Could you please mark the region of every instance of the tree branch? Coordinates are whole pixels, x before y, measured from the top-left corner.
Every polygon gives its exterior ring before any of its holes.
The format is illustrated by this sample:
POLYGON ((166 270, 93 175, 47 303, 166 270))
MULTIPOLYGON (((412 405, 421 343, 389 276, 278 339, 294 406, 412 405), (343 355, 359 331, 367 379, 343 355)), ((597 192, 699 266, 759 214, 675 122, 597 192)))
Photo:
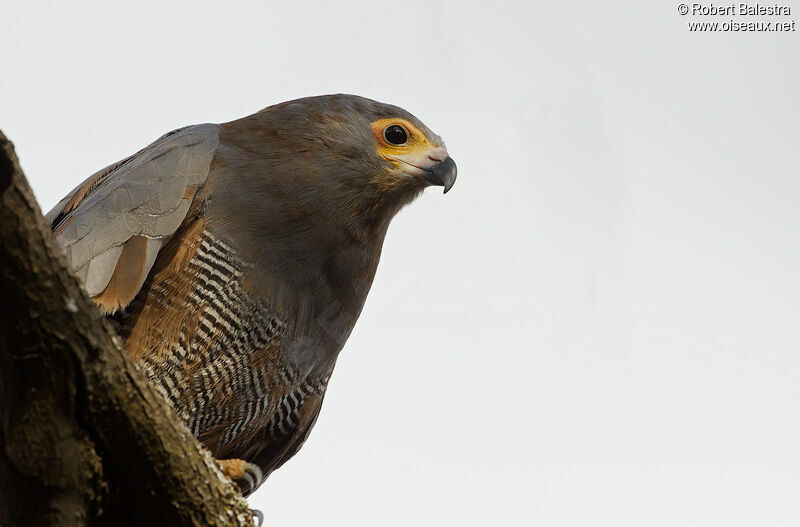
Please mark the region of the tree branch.
POLYGON ((234 485, 222 475, 213 460, 147 382, 131 358, 123 351, 120 340, 71 272, 40 211, 10 143, 0 131, 0 526, 99 526, 103 525, 236 526, 252 525, 252 515, 234 485))

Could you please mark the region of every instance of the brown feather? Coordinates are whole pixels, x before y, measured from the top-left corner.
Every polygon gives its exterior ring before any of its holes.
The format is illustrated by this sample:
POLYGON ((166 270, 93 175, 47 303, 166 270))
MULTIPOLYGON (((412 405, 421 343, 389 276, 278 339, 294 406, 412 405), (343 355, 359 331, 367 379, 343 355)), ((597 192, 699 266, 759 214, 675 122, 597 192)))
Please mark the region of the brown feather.
POLYGON ((103 292, 93 298, 104 313, 111 313, 128 305, 136 295, 144 278, 146 270, 148 238, 142 236, 133 236, 125 244, 114 271, 108 284, 103 292))
POLYGON ((130 333, 126 339, 126 349, 136 361, 160 352, 166 355, 178 342, 182 331, 186 334, 194 334, 201 311, 188 312, 180 307, 187 305, 187 300, 196 279, 185 272, 202 241, 207 225, 199 216, 202 199, 196 199, 183 224, 160 252, 139 297, 132 306, 130 319, 134 322, 129 329, 130 333), (164 289, 166 293, 163 299, 157 299, 154 291, 156 287, 164 289))

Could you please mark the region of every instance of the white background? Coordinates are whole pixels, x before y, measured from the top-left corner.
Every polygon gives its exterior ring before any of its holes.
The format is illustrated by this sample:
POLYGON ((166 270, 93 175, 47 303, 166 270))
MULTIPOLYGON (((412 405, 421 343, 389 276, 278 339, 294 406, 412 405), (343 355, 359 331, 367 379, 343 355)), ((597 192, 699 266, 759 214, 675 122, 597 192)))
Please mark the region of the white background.
POLYGON ((406 107, 443 137, 459 166, 459 181, 448 196, 433 188, 397 217, 389 234, 371 297, 339 361, 317 426, 300 454, 270 478, 249 502, 266 514, 266 525, 794 526, 800 524, 800 216, 799 33, 691 33, 675 2, 458 2, 398 0, 307 4, 167 1, 152 3, 13 2, 1 9, 0 126, 13 142, 45 212, 87 175, 185 124, 228 121, 280 101, 321 93, 350 92, 406 107))

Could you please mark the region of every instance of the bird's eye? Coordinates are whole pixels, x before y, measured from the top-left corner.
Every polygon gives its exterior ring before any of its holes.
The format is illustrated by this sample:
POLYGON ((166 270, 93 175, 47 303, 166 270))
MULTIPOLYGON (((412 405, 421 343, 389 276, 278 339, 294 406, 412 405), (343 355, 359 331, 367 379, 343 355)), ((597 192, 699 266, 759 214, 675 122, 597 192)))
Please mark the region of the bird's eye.
POLYGON ((402 126, 394 124, 395 125, 391 125, 384 129, 383 135, 385 140, 389 143, 393 145, 401 145, 405 144, 408 140, 408 135, 406 131, 402 126))

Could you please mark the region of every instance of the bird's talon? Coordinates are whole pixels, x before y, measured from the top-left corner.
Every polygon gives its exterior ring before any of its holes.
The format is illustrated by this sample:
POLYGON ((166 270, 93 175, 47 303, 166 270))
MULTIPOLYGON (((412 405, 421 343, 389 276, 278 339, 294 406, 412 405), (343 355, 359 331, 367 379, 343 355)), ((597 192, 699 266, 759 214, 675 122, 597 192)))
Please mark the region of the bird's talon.
POLYGON ((242 491, 243 495, 247 496, 256 490, 262 484, 264 479, 262 470, 256 465, 240 459, 226 459, 217 461, 223 472, 227 476, 237 484, 242 491))
POLYGON ((264 518, 263 513, 259 510, 254 509, 250 509, 251 514, 257 519, 256 527, 261 527, 263 523, 264 518))

